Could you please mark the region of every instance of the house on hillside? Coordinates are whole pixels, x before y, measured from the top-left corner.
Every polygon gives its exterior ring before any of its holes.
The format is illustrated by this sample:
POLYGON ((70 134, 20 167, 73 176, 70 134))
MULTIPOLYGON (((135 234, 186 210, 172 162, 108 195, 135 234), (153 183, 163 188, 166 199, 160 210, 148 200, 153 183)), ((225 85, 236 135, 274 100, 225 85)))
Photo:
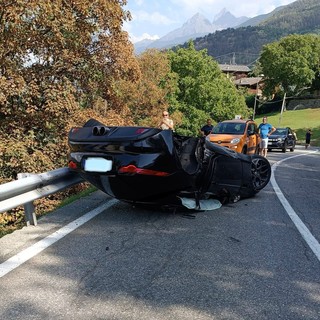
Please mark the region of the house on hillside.
POLYGON ((237 88, 246 88, 248 93, 253 95, 262 96, 262 89, 264 81, 265 80, 261 77, 245 77, 247 78, 242 78, 234 80, 234 84, 235 84, 237 88))
POLYGON ((249 72, 251 71, 249 67, 245 65, 229 64, 219 64, 219 68, 220 68, 222 72, 226 74, 228 78, 236 79, 244 78, 248 77, 249 72))
POLYGON ((263 77, 248 77, 251 70, 248 66, 244 65, 230 64, 219 64, 221 71, 226 74, 229 79, 231 79, 237 88, 246 88, 248 93, 253 95, 262 96, 262 89, 264 82, 263 77))

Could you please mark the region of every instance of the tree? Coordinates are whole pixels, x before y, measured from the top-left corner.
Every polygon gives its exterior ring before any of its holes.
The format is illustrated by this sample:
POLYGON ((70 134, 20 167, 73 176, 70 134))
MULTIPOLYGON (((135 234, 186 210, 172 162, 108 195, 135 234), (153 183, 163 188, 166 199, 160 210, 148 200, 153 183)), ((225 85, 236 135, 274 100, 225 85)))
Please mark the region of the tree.
POLYGON ((80 0, 76 1, 58 0, 54 1, 42 0, 0 0, 0 153, 0 178, 6 179, 14 177, 18 172, 42 172, 65 164, 67 148, 66 143, 68 126, 75 112, 79 111, 79 105, 86 108, 92 108, 97 101, 108 100, 108 105, 121 114, 121 109, 112 88, 115 79, 124 78, 135 80, 139 77, 139 67, 133 54, 133 45, 129 42, 127 33, 122 30, 123 21, 130 19, 130 14, 121 8, 127 1, 101 0, 80 0))
MULTIPOLYGON (((162 110, 176 104, 177 79, 177 75, 171 72, 170 61, 166 52, 162 52, 156 49, 150 49, 137 56, 137 59, 141 74, 140 78, 136 81, 121 80, 116 82, 114 86, 117 88, 118 97, 121 99, 123 105, 127 105, 130 110, 130 114, 135 124, 150 126, 158 126, 162 114, 162 110)), ((173 115, 175 122, 179 121, 176 114, 173 115)))
POLYGON ((259 60, 261 64, 262 70, 266 80, 265 83, 264 93, 267 97, 279 91, 280 91, 290 94, 296 94, 304 88, 311 86, 319 71, 320 61, 320 37, 317 35, 291 35, 283 38, 278 41, 264 46, 259 60))
POLYGON ((196 51, 194 47, 193 42, 189 42, 188 48, 178 48, 177 51, 169 51, 172 71, 178 74, 179 78, 178 82, 179 90, 177 99, 180 104, 176 107, 184 116, 182 124, 178 128, 180 133, 197 135, 200 127, 209 116, 216 122, 232 118, 237 114, 241 114, 245 117, 248 113, 244 98, 237 90, 233 84, 221 71, 217 63, 208 55, 206 50, 196 51))

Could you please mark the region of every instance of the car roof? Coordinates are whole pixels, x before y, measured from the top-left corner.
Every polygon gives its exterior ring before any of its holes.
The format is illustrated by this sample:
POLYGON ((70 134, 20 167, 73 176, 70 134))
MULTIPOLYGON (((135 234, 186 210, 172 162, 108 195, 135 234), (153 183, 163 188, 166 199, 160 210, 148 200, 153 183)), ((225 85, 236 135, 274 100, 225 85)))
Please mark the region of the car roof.
POLYGON ((254 122, 254 120, 250 120, 249 118, 249 120, 239 119, 234 119, 232 120, 225 120, 220 122, 223 123, 241 123, 254 122))

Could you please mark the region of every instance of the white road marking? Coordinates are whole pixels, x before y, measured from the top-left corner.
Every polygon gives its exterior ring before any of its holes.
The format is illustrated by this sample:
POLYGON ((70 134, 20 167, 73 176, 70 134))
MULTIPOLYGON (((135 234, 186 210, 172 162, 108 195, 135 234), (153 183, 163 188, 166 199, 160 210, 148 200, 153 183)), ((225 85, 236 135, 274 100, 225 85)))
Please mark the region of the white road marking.
POLYGON ((109 208, 117 202, 117 200, 113 199, 89 212, 65 226, 43 239, 17 254, 4 262, 0 264, 0 278, 21 265, 22 264, 38 254, 48 247, 90 220, 105 210, 109 208))
MULTIPOLYGON (((293 209, 281 191, 274 177, 274 173, 278 165, 279 165, 283 162, 296 157, 302 156, 307 154, 303 154, 295 155, 279 161, 273 164, 272 169, 272 174, 270 180, 274 190, 284 208, 292 221, 310 248, 316 256, 320 262, 320 245, 316 238, 312 234, 299 217, 293 209)), ((318 150, 308 153, 314 153, 318 151, 318 150)))

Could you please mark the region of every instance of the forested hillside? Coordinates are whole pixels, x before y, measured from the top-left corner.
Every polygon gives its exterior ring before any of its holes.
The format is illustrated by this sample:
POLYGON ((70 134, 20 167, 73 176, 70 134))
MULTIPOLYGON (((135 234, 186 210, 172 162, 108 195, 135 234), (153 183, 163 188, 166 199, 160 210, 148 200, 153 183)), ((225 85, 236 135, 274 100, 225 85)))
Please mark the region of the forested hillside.
POLYGON ((260 26, 268 26, 274 29, 280 29, 289 33, 298 33, 300 34, 312 32, 319 32, 320 28, 320 4, 319 0, 299 0, 285 7, 281 10, 277 12, 266 20, 260 23, 260 26))
MULTIPOLYGON (((238 64, 249 64, 252 59, 251 56, 254 54, 259 54, 264 44, 270 43, 290 34, 298 34, 315 33, 320 34, 320 2, 317 0, 299 0, 289 5, 285 6, 280 10, 276 12, 258 25, 253 27, 252 26, 237 28, 235 29, 231 28, 213 33, 201 38, 197 38, 194 42, 196 50, 204 49, 208 49, 208 54, 214 57, 219 57, 234 52, 242 54, 243 59, 235 61, 238 64)), ((220 63, 229 62, 219 60, 220 63)))

